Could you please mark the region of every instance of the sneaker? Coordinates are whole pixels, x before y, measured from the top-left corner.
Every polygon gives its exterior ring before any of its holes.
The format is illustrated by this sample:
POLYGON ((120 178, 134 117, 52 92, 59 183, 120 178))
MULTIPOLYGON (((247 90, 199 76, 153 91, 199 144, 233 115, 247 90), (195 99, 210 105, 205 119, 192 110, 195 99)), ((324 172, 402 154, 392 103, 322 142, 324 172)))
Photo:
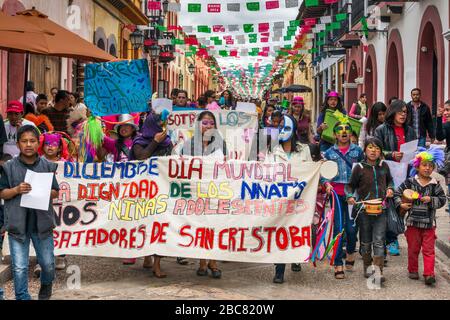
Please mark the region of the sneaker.
POLYGON ((436 283, 436 280, 434 276, 425 276, 425 284, 428 285, 432 285, 436 283))
POLYGON ((279 274, 275 274, 274 278, 273 279, 273 283, 280 284, 282 284, 284 282, 284 278, 283 275, 279 274))
POLYGON ((36 278, 39 278, 40 276, 40 274, 42 270, 39 264, 36 264, 35 268, 34 269, 34 274, 36 278))
POLYGON ((52 284, 47 285, 41 284, 40 290, 38 296, 38 300, 50 300, 50 299, 52 295, 52 284))
POLYGON ((57 256, 56 258, 55 267, 56 270, 64 270, 66 267, 66 261, 65 257, 61 257, 57 256))
POLYGON ((410 272, 408 276, 410 279, 415 280, 419 280, 419 274, 416 272, 410 272))
POLYGON ((387 244, 387 249, 390 255, 393 256, 399 256, 400 254, 399 250, 395 243, 396 242, 393 242, 388 245, 387 244))
POLYGON ((291 265, 291 271, 296 272, 300 272, 302 268, 301 269, 301 264, 297 263, 299 264, 294 263, 292 264, 291 265))

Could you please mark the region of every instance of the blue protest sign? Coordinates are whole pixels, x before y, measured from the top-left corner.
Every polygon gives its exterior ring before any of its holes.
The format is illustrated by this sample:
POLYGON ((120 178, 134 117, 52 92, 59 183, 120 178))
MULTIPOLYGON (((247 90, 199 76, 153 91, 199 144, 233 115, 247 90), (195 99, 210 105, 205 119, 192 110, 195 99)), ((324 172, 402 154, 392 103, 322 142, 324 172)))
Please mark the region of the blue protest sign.
POLYGON ((148 111, 148 102, 151 101, 152 92, 149 72, 147 60, 143 59, 137 60, 87 64, 85 68, 85 103, 95 116, 101 116, 123 114, 127 114, 137 112, 144 112, 148 111))

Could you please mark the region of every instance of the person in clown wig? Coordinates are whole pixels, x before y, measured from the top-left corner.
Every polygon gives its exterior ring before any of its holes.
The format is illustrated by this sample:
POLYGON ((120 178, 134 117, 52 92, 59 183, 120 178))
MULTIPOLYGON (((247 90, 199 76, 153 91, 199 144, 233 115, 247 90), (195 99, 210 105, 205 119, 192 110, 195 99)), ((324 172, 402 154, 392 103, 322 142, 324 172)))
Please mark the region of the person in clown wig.
MULTIPOLYGON (((297 133, 297 125, 295 119, 291 116, 285 114, 282 118, 280 125, 280 131, 278 137, 280 143, 273 149, 273 152, 268 154, 265 158, 265 162, 287 162, 289 161, 295 165, 298 165, 302 162, 308 161, 312 162, 309 146, 306 144, 300 143, 297 133)), ((285 264, 276 264, 273 282, 280 284, 284 282, 285 264)), ((291 265, 291 270, 294 272, 301 272, 301 266, 298 262, 291 265)))
POLYGON ((423 255, 424 267, 423 275, 426 285, 432 285, 436 282, 434 270, 435 262, 436 216, 436 210, 444 206, 446 202, 446 196, 444 191, 435 178, 431 177, 433 170, 437 167, 442 167, 444 163, 444 151, 438 148, 431 148, 427 151, 425 148, 419 147, 415 157, 411 162, 412 166, 409 178, 399 186, 394 195, 396 207, 400 207, 407 211, 406 222, 407 229, 405 233, 408 246, 408 266, 409 278, 415 280, 419 280, 418 257, 421 250, 423 255), (403 192, 407 189, 414 190, 412 203, 407 202, 403 196, 403 192))

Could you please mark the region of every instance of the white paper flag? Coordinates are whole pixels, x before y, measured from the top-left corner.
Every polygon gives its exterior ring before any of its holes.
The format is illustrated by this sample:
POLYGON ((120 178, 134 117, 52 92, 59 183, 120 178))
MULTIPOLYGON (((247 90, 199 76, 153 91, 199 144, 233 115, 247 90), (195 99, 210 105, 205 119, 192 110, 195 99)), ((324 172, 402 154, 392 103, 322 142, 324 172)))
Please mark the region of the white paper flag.
POLYGON ((285 0, 285 4, 286 8, 295 8, 299 7, 299 1, 297 0, 285 0))
POLYGON ((191 26, 182 26, 183 31, 186 33, 192 33, 193 31, 193 27, 191 26))
POLYGON ((171 12, 180 12, 181 10, 181 4, 179 3, 174 2, 170 2, 168 5, 168 11, 171 12))
POLYGON ((333 22, 332 21, 332 17, 330 16, 323 16, 319 18, 321 19, 320 20, 322 24, 329 23, 333 22))

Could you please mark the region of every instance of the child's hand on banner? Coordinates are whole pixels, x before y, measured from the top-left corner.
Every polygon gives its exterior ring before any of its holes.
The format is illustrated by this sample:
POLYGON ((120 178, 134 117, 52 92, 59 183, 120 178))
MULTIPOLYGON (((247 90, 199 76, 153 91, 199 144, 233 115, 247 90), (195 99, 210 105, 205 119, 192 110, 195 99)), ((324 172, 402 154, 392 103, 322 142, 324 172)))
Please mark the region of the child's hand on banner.
POLYGON ((30 192, 31 190, 31 185, 28 183, 23 182, 14 188, 18 194, 26 194, 30 192))

